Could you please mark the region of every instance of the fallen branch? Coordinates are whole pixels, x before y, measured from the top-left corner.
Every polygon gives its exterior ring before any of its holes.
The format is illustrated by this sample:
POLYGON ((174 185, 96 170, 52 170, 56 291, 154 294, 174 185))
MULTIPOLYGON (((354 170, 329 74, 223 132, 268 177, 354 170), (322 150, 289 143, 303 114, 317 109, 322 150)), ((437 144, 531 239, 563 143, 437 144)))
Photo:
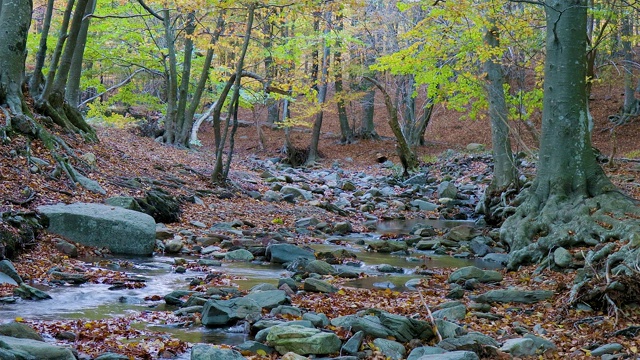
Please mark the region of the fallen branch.
POLYGON ((146 69, 141 68, 136 70, 130 75, 120 83, 116 84, 102 92, 91 97, 81 102, 78 106, 78 108, 82 107, 83 106, 97 98, 111 91, 123 86, 127 84, 132 80, 135 75, 139 73, 148 70, 146 69))
POLYGON ((418 292, 420 296, 423 305, 426 309, 430 320, 433 325, 433 328, 438 338, 439 343, 443 340, 442 336, 439 331, 437 325, 430 309, 426 302, 422 293, 420 289, 418 289, 418 292))

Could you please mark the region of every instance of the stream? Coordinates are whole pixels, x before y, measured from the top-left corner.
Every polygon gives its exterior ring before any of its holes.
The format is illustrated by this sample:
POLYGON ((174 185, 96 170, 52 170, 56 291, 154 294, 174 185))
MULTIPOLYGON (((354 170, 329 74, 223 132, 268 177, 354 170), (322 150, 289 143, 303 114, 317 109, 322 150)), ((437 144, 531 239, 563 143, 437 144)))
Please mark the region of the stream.
MULTIPOLYGON (((187 289, 190 279, 196 277, 205 277, 208 273, 189 270, 185 273, 179 274, 173 271, 174 256, 157 255, 152 257, 113 257, 108 260, 115 262, 125 260, 133 265, 123 270, 131 276, 144 279, 146 286, 142 288, 109 290, 110 285, 88 283, 77 286, 61 286, 50 288, 44 288, 53 299, 36 302, 20 300, 12 304, 0 304, 0 322, 9 322, 17 317, 36 320, 87 319, 93 320, 122 316, 136 312, 159 310, 174 310, 165 306, 164 301, 149 302, 144 300, 148 296, 156 295, 163 296, 174 290, 187 289)), ((423 277, 413 271, 417 266, 424 265, 428 268, 456 268, 473 265, 482 268, 499 268, 498 264, 477 260, 456 258, 449 256, 438 256, 429 251, 413 251, 410 256, 392 255, 366 251, 363 242, 378 239, 380 235, 354 234, 343 238, 339 245, 327 242, 310 246, 316 251, 329 251, 343 248, 353 252, 361 263, 354 270, 370 276, 346 282, 344 286, 363 288, 392 288, 398 291, 411 291, 403 285, 409 280, 423 277), (387 264, 404 269, 402 273, 384 274, 377 271, 376 265, 387 264)), ((212 329, 201 326, 190 328, 169 325, 135 324, 136 327, 169 333, 174 337, 187 342, 236 345, 250 339, 248 334, 234 332, 227 329, 212 329)), ((221 267, 212 267, 213 271, 225 273, 245 279, 235 281, 243 291, 259 283, 268 283, 277 284, 278 279, 288 272, 277 264, 249 262, 223 262, 221 267)), ((91 266, 97 266, 104 263, 104 258, 98 259, 83 259, 91 266)), ((182 256, 188 260, 195 260, 196 258, 182 256)), ((181 355, 179 359, 189 359, 181 355)))

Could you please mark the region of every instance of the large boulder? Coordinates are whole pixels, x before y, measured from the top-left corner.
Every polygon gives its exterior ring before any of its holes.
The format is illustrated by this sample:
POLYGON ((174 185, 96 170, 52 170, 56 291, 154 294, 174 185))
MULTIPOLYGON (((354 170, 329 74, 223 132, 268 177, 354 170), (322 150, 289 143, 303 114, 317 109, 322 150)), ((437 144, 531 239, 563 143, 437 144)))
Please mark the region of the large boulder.
POLYGON ((457 283, 467 281, 465 280, 475 279, 482 283, 494 283, 502 281, 503 277, 500 273, 494 270, 483 270, 474 266, 468 266, 459 269, 453 272, 448 278, 448 282, 453 283, 457 283))
POLYGON ((91 246, 108 248, 112 253, 138 255, 151 255, 155 245, 155 220, 150 216, 139 212, 117 207, 100 204, 84 203, 47 205, 38 207, 38 211, 48 219, 48 231, 65 237, 75 242, 91 246))
POLYGON ((213 346, 204 344, 197 344, 192 347, 190 360, 242 360, 246 358, 240 354, 240 353, 234 350, 229 349, 225 349, 213 346))
MULTIPOLYGON (((21 338, 17 338, 6 336, 0 336, 0 349, 8 350, 4 353, 8 353, 15 356, 16 359, 22 359, 26 353, 32 357, 30 358, 41 360, 75 360, 75 357, 70 349, 49 344, 45 342, 31 339, 21 338)), ((2 357, 5 358, 12 358, 10 357, 2 357)))
POLYGON ((360 311, 353 315, 348 315, 331 319, 331 325, 348 329, 355 332, 359 331, 363 331, 366 335, 379 338, 385 338, 392 337, 401 342, 407 342, 413 339, 429 340, 435 336, 432 326, 428 322, 398 315, 375 309, 369 309, 360 311))
POLYGON ((326 354, 337 353, 340 349, 342 343, 336 334, 328 332, 323 332, 317 329, 304 327, 295 325, 287 326, 277 325, 270 328, 267 338, 268 343, 276 349, 281 354, 292 352, 302 355, 313 354, 326 354))
POLYGON ((201 321, 203 325, 212 327, 229 325, 231 323, 235 321, 253 317, 258 317, 261 313, 262 308, 252 299, 240 298, 234 298, 236 299, 222 300, 217 300, 211 299, 206 302, 202 311, 201 321))
POLYGON ((530 304, 539 302, 550 298, 554 295, 553 291, 547 290, 528 290, 513 288, 514 289, 492 290, 480 295, 469 297, 474 301, 482 303, 521 303, 530 304))

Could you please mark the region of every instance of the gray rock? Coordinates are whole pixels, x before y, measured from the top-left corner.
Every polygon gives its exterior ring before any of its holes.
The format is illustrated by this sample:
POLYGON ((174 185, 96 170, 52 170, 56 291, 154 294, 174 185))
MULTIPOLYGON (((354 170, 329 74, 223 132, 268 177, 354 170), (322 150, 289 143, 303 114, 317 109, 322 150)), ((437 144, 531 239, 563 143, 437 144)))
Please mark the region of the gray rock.
POLYGON ((313 194, 309 191, 297 188, 298 187, 288 186, 284 186, 280 189, 280 193, 284 195, 291 195, 295 198, 301 197, 303 199, 308 201, 313 199, 313 194))
MULTIPOLYGON (((542 353, 548 350, 554 350, 557 348, 554 343, 548 340, 538 336, 536 336, 532 334, 526 334, 525 333, 524 338, 531 339, 534 343, 535 348, 539 351, 538 352, 542 353)), ((535 327, 534 325, 534 329, 535 331, 535 327)))
POLYGON ((483 270, 474 266, 468 266, 459 269, 450 274, 448 281, 450 283, 457 283, 472 279, 476 279, 483 283, 493 283, 502 281, 503 277, 499 272, 492 270, 483 270))
POLYGON ((266 354, 271 354, 275 351, 273 348, 256 341, 248 340, 243 343, 236 346, 236 348, 242 351, 243 352, 249 352, 255 354, 257 354, 259 350, 260 351, 264 352, 266 354))
POLYGON ((246 358, 238 352, 234 350, 228 349, 222 349, 218 347, 210 345, 201 344, 197 344, 192 347, 190 360, 243 360, 246 358))
MULTIPOLYGON (((31 339, 8 337, 10 336, 0 336, 0 348, 9 350, 9 353, 21 353, 30 355, 33 359, 44 360, 75 360, 75 357, 70 349, 49 344, 41 341, 31 339)), ((22 356, 17 356, 16 358, 22 359, 22 356)))
POLYGON ((51 299, 50 295, 43 291, 33 287, 23 282, 16 288, 14 288, 13 293, 18 296, 24 299, 35 300, 42 300, 51 299))
POLYGON ((481 237, 474 237, 470 242, 469 247, 470 249, 476 256, 481 257, 486 255, 492 251, 490 245, 489 247, 486 243, 479 239, 481 237))
POLYGON ((289 315, 295 317, 299 317, 303 314, 302 313, 301 309, 298 308, 293 306, 283 305, 279 305, 271 310, 270 314, 271 316, 282 315, 289 315))
POLYGON ((312 260, 305 266, 305 271, 309 273, 314 273, 322 275, 333 275, 337 273, 336 269, 331 265, 324 261, 318 260, 312 260))
POLYGON ((256 291, 249 294, 243 297, 242 299, 254 301, 260 308, 272 309, 289 301, 285 292, 281 290, 266 290, 264 291, 256 291))
POLYGON ((58 240, 55 245, 56 249, 66 255, 72 258, 74 258, 78 257, 78 250, 76 246, 75 245, 61 239, 56 239, 58 240))
POLYGON ((190 296, 197 294, 202 294, 200 293, 195 291, 185 290, 175 290, 164 296, 164 298, 165 302, 169 305, 173 305, 182 306, 184 305, 184 301, 182 299, 183 297, 190 296))
POLYGON ((376 251, 380 253, 390 253, 398 251, 405 251, 408 249, 408 245, 403 241, 387 240, 383 240, 379 241, 372 241, 367 244, 367 247, 371 250, 376 251))
POLYGON ((173 254, 177 253, 181 251, 184 245, 184 244, 181 237, 178 236, 165 242, 165 250, 167 253, 171 253, 173 254))
POLYGON ((424 211, 434 211, 438 209, 438 205, 424 200, 418 199, 414 199, 416 200, 413 200, 409 203, 410 205, 418 208, 419 210, 424 211))
POLYGON ((447 239, 460 242, 461 241, 468 241, 477 236, 479 231, 472 226, 468 225, 459 225, 450 229, 447 235, 447 239))
MULTIPOLYGON (((17 285, 23 283, 23 281, 14 266, 10 260, 5 259, 0 261, 0 273, 2 273, 6 275, 16 283, 12 285, 17 285)), ((6 281, 9 282, 8 278, 6 281)))
POLYGON ((467 330, 461 326, 455 323, 446 320, 436 319, 435 322, 438 329, 443 339, 452 338, 460 336, 467 334, 467 330))
POLYGON ((311 260, 315 260, 315 256, 313 251, 311 250, 304 249, 295 245, 289 244, 274 244, 267 247, 267 258, 269 258, 271 263, 287 263, 292 262, 300 258, 311 260))
POLYGON ((249 251, 245 249, 238 249, 236 250, 230 251, 225 254, 224 258, 225 260, 234 261, 251 261, 255 258, 253 254, 249 251))
POLYGON ((429 340, 434 337, 434 333, 431 324, 427 322, 389 313, 375 309, 369 309, 360 311, 353 315, 349 315, 335 318, 331 320, 331 324, 336 327, 349 328, 353 331, 364 331, 366 335, 374 337, 386 338, 390 336, 401 342, 407 342, 412 339, 429 340))
POLYGON ((307 217, 305 218, 297 219, 295 222, 295 227, 298 228, 305 228, 313 226, 315 226, 321 222, 317 219, 313 217, 307 217))
POLYGON ((506 289, 502 290, 491 290, 483 294, 476 296, 470 296, 471 299, 477 302, 488 303, 522 303, 531 304, 548 299, 553 295, 553 291, 545 290, 534 290, 512 289, 506 289))
POLYGON ((13 279, 9 276, 1 272, 0 273, 0 285, 8 284, 9 285, 13 285, 15 286, 19 284, 13 279))
POLYGON ((107 352, 100 355, 93 360, 127 360, 131 359, 128 356, 120 354, 109 352, 107 352))
POLYGON ((442 354, 446 352, 444 349, 438 347, 428 346, 421 346, 423 347, 418 347, 412 350, 408 357, 407 356, 407 360, 417 360, 423 356, 428 355, 433 355, 442 354))
POLYGON ((149 215, 139 212, 101 204, 77 203, 69 205, 62 204, 41 206, 37 208, 48 220, 48 231, 65 237, 73 241, 86 245, 100 247, 106 247, 113 253, 140 255, 151 255, 155 245, 156 228, 154 219, 149 215))
POLYGON ((417 250, 432 250, 439 246, 442 243, 438 240, 423 240, 418 242, 415 246, 417 250))
POLYGON ((463 305, 459 305, 451 307, 438 310, 433 312, 432 315, 435 319, 439 319, 456 321, 464 319, 466 315, 466 307, 463 305))
POLYGON ((376 267, 376 268, 379 272, 386 273, 404 273, 403 268, 399 267, 397 267, 387 264, 381 264, 376 267))
POLYGON ((333 227, 333 232, 339 234, 348 234, 352 232, 352 226, 350 222, 346 221, 347 222, 340 222, 336 223, 333 227))
POLYGON ((217 260, 201 258, 202 259, 198 259, 197 264, 203 266, 215 267, 219 267, 223 265, 222 264, 221 262, 217 260))
POLYGON ((481 152, 485 150, 486 148, 484 144, 476 143, 470 143, 466 146, 466 150, 472 152, 481 152))
POLYGON ((536 354, 536 349, 533 340, 525 338, 515 338, 506 340, 500 349, 502 351, 518 357, 527 356, 531 356, 536 354))
POLYGON ((325 314, 321 313, 315 314, 317 313, 311 313, 309 312, 302 315, 302 319, 305 320, 310 321, 314 326, 315 327, 322 328, 328 325, 329 324, 329 320, 327 316, 325 314))
POLYGON ((156 239, 162 240, 166 240, 174 237, 174 232, 161 223, 157 223, 156 226, 156 239))
POLYGON ((490 262, 494 262, 498 263, 502 265, 507 265, 509 261, 510 257, 509 254, 501 253, 490 253, 482 257, 482 260, 485 261, 490 262))
POLYGON ((254 285, 250 290, 250 292, 262 291, 273 290, 277 290, 277 288, 274 284, 268 283, 259 283, 261 284, 254 285))
POLYGON ((417 359, 419 360, 480 360, 477 354, 471 351, 453 351, 451 352, 446 352, 442 354, 425 355, 417 359))
POLYGON ((365 334, 363 331, 357 331, 354 335, 349 338, 341 348, 341 353, 352 355, 356 354, 359 350, 364 338, 365 334))
POLYGON ((317 329, 303 327, 298 325, 286 326, 277 325, 270 328, 269 334, 267 336, 267 340, 268 344, 274 347, 280 354, 284 354, 288 352, 293 352, 300 355, 315 354, 329 354, 338 352, 342 343, 335 333, 323 332, 317 329))
POLYGON ((566 249, 562 247, 559 247, 554 250, 553 257, 555 264, 562 268, 566 268, 571 266, 573 262, 573 258, 570 252, 566 249))
POLYGON ((400 360, 404 358, 406 353, 405 347, 401 344, 395 341, 379 338, 373 340, 374 344, 385 357, 387 359, 396 360, 400 360))
POLYGON ((141 208, 134 197, 126 196, 115 196, 117 197, 112 197, 105 200, 105 204, 111 206, 115 206, 134 211, 142 212, 141 208))
POLYGON ((437 190, 438 198, 446 198, 455 199, 457 195, 458 191, 454 183, 448 181, 444 181, 438 186, 437 190))
POLYGON ((498 347, 499 345, 496 340, 490 337, 480 333, 476 332, 472 332, 458 337, 445 339, 436 345, 448 351, 464 350, 468 350, 476 352, 480 352, 483 346, 488 346, 498 347))
POLYGON ((425 185, 427 182, 427 175, 423 173, 419 173, 411 177, 403 182, 404 187, 405 186, 418 185, 425 185))
POLYGON ((45 341, 34 329, 29 326, 25 324, 11 321, 11 322, 3 324, 0 324, 0 335, 8 336, 16 338, 23 338, 41 341, 45 341))
POLYGON ((325 281, 311 278, 307 278, 303 285, 303 289, 310 292, 329 293, 334 293, 338 291, 338 288, 325 281))
POLYGON ((283 198, 283 196, 279 193, 275 191, 271 190, 267 190, 264 194, 263 197, 265 201, 270 202, 278 202, 282 200, 283 198))
POLYGON ((591 351, 591 356, 601 356, 607 354, 613 354, 620 351, 624 348, 621 344, 617 343, 609 343, 611 344, 606 344, 599 347, 591 351))
POLYGON ((262 308, 253 300, 242 298, 234 298, 236 299, 222 300, 216 300, 210 299, 204 306, 201 319, 202 324, 206 326, 210 326, 214 327, 227 325, 235 321, 248 318, 252 318, 260 316, 262 308))

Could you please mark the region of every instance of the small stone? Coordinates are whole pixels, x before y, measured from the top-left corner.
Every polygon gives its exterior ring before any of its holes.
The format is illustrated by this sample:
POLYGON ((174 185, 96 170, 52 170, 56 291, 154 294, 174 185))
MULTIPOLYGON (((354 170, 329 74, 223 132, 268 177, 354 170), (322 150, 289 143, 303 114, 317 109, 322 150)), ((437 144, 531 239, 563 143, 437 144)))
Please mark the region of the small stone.
POLYGON ((621 344, 617 343, 612 343, 610 344, 606 344, 599 347, 591 351, 591 355, 595 357, 604 355, 605 354, 613 354, 620 351, 624 348, 621 344))
POLYGON ((562 247, 558 247, 553 253, 553 257, 555 264, 562 268, 566 268, 571 266, 573 262, 573 258, 570 252, 569 251, 562 247))

